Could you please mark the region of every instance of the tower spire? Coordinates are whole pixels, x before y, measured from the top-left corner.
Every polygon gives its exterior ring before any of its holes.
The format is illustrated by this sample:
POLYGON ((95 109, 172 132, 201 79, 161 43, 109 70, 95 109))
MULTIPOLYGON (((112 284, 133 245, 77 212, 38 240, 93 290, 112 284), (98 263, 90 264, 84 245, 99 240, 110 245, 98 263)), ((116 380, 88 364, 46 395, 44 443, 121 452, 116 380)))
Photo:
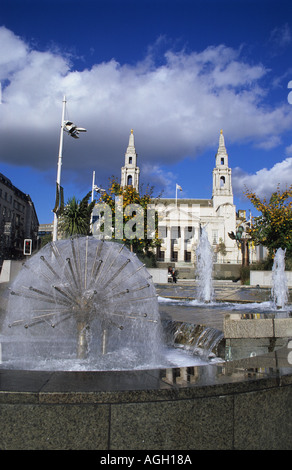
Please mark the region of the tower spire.
POLYGON ((129 138, 129 145, 128 143, 127 153, 133 151, 135 152, 133 153, 136 153, 135 148, 134 140, 134 136, 133 129, 131 129, 131 132, 129 138))
POLYGON ((227 151, 225 145, 225 141, 223 133, 223 130, 221 129, 219 137, 219 146, 216 155, 216 167, 218 167, 222 168, 222 165, 226 167, 228 167, 228 156, 227 151))
POLYGON ((231 176, 231 170, 228 165, 228 156, 225 145, 225 141, 222 128, 219 137, 219 146, 215 158, 215 167, 213 171, 213 196, 214 206, 218 206, 228 202, 233 204, 233 198, 231 176))
POLYGON ((121 186, 133 186, 138 192, 139 188, 139 175, 140 171, 137 165, 137 158, 138 156, 136 152, 134 138, 134 133, 132 128, 130 133, 128 146, 125 155, 125 164, 122 168, 121 173, 121 186))
POLYGON ((222 147, 226 148, 225 147, 225 141, 223 133, 223 132, 222 128, 220 131, 219 142, 219 148, 222 147))

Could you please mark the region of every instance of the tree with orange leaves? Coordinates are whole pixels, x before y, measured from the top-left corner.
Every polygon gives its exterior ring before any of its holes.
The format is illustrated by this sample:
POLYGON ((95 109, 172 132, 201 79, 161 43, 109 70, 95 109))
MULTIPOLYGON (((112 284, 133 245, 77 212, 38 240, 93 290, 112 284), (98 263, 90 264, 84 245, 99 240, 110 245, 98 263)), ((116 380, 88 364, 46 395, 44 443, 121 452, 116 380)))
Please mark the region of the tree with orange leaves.
POLYGON ((150 257, 154 254, 152 248, 156 247, 162 243, 158 238, 158 219, 157 212, 150 208, 153 203, 152 194, 153 188, 146 187, 146 193, 142 195, 131 185, 122 187, 115 177, 111 177, 110 182, 109 189, 102 194, 99 201, 106 204, 111 209, 112 217, 112 239, 120 240, 135 253, 150 257), (117 214, 120 205, 117 206, 117 198, 121 197, 122 205, 120 208, 121 215, 117 214), (121 217, 121 226, 115 222, 118 217, 121 217))
POLYGON ((249 230, 249 234, 256 245, 262 245, 267 247, 271 256, 279 248, 286 249, 286 257, 292 257, 292 185, 284 191, 280 191, 279 185, 276 191, 272 193, 272 194, 268 202, 265 198, 262 200, 253 192, 248 190, 244 193, 254 206, 261 214, 261 215, 252 219, 252 223, 249 230))

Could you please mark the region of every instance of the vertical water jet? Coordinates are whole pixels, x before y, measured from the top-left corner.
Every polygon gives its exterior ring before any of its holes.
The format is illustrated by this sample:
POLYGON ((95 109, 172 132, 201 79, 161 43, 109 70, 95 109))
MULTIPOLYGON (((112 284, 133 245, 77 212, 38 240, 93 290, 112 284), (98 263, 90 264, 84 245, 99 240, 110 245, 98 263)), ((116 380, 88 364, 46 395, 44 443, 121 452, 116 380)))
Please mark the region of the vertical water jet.
POLYGON ((279 248, 276 252, 274 259, 272 271, 272 280, 273 284, 272 291, 272 297, 275 304, 278 309, 284 309, 288 301, 288 287, 287 280, 285 272, 285 254, 286 250, 279 248))
POLYGON ((197 264, 196 271, 198 282, 198 300, 207 303, 212 302, 214 293, 213 286, 213 251, 211 246, 209 242, 207 232, 203 227, 201 231, 199 245, 196 251, 197 260, 197 264))

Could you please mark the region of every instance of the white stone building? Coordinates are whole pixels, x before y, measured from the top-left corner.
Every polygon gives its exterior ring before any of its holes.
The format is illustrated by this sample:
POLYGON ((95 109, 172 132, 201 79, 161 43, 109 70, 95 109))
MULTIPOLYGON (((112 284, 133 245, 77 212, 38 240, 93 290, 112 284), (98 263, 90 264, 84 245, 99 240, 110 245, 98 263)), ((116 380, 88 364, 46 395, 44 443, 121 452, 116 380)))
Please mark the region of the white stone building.
POLYGON ((211 199, 160 199, 157 209, 159 214, 159 236, 164 240, 158 254, 158 260, 173 263, 180 266, 195 262, 197 248, 200 236, 200 232, 204 227, 207 232, 209 241, 213 247, 215 254, 215 261, 222 263, 236 263, 242 260, 236 242, 228 236, 228 232, 236 232, 236 208, 233 202, 233 197, 231 177, 231 170, 228 165, 228 156, 225 145, 223 133, 221 130, 219 140, 219 145, 215 160, 215 167, 213 171, 213 190, 211 199))
MULTIPOLYGON (((214 249, 216 263, 241 263, 241 252, 235 241, 229 237, 228 233, 232 232, 236 233, 236 227, 243 222, 237 219, 236 208, 233 201, 232 181, 224 137, 221 129, 219 140, 219 144, 215 159, 215 166, 213 170, 213 188, 210 199, 186 198, 161 198, 158 202, 154 201, 155 208, 158 212, 159 226, 159 237, 162 241, 162 245, 157 251, 157 260, 163 262, 178 266, 193 266, 196 262, 196 249, 199 243, 200 233, 204 227, 207 232, 209 241, 214 249)), ((132 185, 138 191, 140 172, 138 165, 133 130, 131 130, 128 146, 125 155, 125 163, 121 170, 121 186, 132 185)), ((100 209, 96 206, 93 212, 97 221, 93 225, 93 234, 97 237, 98 227, 103 222, 99 215, 100 209)))

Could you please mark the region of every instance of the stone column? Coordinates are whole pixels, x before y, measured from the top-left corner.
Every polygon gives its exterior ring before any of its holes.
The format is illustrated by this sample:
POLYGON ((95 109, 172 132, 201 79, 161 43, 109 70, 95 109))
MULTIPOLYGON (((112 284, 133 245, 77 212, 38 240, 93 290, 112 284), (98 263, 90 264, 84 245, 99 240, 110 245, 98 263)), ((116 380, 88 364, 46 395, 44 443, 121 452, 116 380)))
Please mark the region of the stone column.
POLYGON ((167 232, 167 236, 165 241, 166 243, 165 260, 165 262, 170 262, 171 258, 171 227, 167 225, 166 228, 167 232))
POLYGON ((185 243, 185 226, 180 226, 180 247, 178 259, 179 262, 184 262, 185 243))

